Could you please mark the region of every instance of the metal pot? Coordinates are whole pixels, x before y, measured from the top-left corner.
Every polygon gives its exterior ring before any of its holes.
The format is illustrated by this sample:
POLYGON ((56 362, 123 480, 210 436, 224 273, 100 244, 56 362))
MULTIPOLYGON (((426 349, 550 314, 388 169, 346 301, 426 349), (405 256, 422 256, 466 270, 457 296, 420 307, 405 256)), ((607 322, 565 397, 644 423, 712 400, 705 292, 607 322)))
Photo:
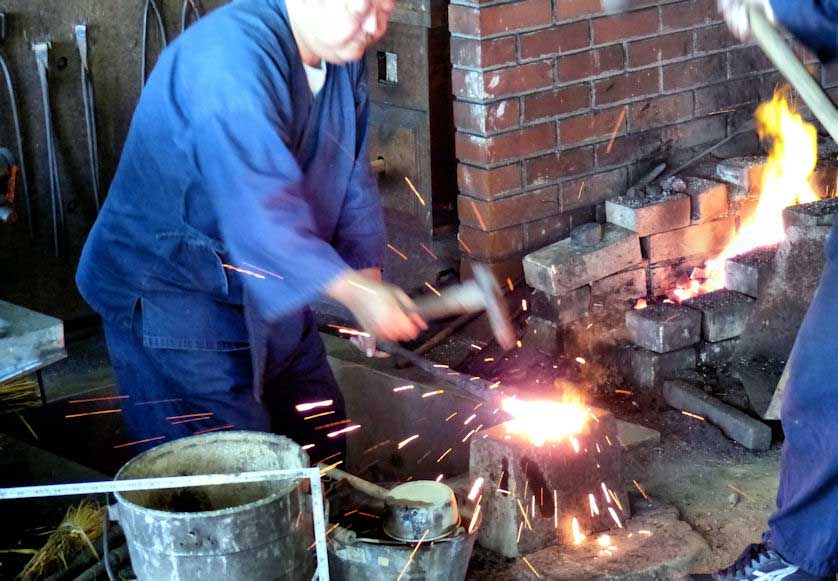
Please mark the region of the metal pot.
POLYGON ((455 495, 452 489, 446 485, 435 481, 416 481, 400 485, 391 490, 384 501, 387 511, 384 524, 384 532, 393 539, 408 542, 416 542, 420 540, 431 541, 443 538, 454 532, 461 522, 455 495))

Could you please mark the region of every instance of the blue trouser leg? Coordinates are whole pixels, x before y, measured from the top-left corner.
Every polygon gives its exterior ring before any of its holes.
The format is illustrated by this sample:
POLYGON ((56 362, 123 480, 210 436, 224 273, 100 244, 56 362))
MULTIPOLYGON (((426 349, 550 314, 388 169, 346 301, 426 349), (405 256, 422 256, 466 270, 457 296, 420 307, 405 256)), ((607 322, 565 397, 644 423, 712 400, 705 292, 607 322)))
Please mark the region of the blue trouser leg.
POLYGON ((269 431, 289 436, 300 444, 315 444, 310 453, 312 460, 319 460, 342 448, 342 440, 325 437, 330 430, 315 430, 319 425, 343 419, 343 400, 327 361, 324 347, 310 314, 289 322, 289 330, 277 324, 268 354, 270 362, 264 382, 264 403, 256 400, 253 389, 250 349, 220 351, 147 347, 143 344, 141 318, 139 313, 132 330, 105 324, 109 352, 121 394, 129 396, 123 405, 125 425, 132 441, 165 437, 131 447, 138 452, 171 440, 218 428, 269 431), (300 402, 334 399, 333 413, 315 421, 302 419, 310 414, 298 414, 294 406, 300 402), (206 420, 190 416, 212 412, 206 420))
POLYGON ((828 576, 838 574, 838 238, 834 231, 828 244, 825 270, 818 289, 802 325, 790 359, 790 375, 783 404, 782 414, 785 439, 776 512, 769 521, 768 541, 784 558, 814 575, 828 576))

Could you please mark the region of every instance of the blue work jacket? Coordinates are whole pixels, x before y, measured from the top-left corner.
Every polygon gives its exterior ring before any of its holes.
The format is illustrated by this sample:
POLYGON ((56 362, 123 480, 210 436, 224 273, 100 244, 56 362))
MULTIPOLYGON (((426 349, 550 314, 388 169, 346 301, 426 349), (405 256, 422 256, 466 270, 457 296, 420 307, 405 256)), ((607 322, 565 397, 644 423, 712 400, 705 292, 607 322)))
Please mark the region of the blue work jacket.
POLYGON ((83 296, 108 322, 130 328, 137 303, 142 304, 144 339, 149 346, 224 350, 247 346, 242 305, 247 301, 251 314, 270 322, 299 314, 344 269, 383 266, 384 224, 376 184, 370 169, 366 144, 368 103, 363 62, 328 66, 324 87, 313 97, 282 0, 240 0, 217 10, 197 22, 163 52, 142 93, 109 195, 84 247, 76 279, 83 296))
POLYGON ((838 0, 771 0, 771 4, 778 21, 821 59, 826 62, 833 60, 838 56, 838 0))

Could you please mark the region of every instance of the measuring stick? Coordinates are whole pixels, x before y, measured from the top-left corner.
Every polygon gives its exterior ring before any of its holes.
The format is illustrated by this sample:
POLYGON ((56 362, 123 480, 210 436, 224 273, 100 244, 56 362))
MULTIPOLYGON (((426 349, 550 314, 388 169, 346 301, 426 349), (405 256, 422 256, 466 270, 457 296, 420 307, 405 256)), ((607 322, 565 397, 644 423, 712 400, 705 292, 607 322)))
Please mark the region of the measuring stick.
POLYGON ((219 474, 120 480, 50 485, 41 485, 0 489, 0 501, 21 499, 140 491, 250 483, 290 479, 308 479, 311 485, 312 505, 317 562, 317 575, 321 581, 328 581, 329 577, 325 527, 325 521, 320 474, 319 468, 258 471, 233 474, 219 474))

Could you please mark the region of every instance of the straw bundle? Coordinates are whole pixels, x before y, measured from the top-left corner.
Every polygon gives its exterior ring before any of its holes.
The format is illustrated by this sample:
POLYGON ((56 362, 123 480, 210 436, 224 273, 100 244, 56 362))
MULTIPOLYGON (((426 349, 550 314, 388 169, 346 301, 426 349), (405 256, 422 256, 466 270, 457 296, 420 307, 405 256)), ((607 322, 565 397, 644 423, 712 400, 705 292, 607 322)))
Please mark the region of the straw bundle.
POLYGON ((56 530, 52 531, 45 545, 30 560, 20 575, 21 581, 33 581, 41 579, 55 571, 61 566, 67 568, 68 557, 73 557, 81 550, 90 550, 95 557, 99 558, 94 543, 101 536, 104 517, 106 507, 90 501, 85 500, 79 505, 68 510, 63 520, 56 530))
POLYGON ((0 384, 0 408, 16 408, 37 405, 40 401, 40 393, 38 383, 32 379, 26 378, 20 378, 0 384))

